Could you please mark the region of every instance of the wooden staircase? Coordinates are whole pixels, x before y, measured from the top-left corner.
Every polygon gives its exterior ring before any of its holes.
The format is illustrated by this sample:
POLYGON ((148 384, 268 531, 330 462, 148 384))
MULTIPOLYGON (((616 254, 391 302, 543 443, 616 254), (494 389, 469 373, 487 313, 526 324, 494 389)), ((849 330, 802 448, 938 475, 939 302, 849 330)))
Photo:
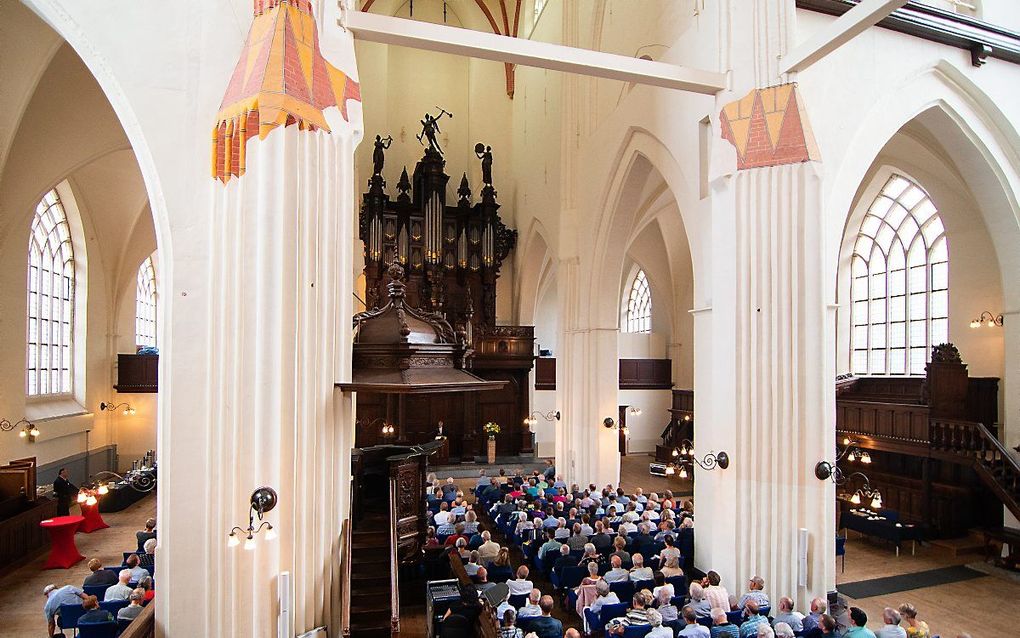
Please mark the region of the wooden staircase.
POLYGON ((392 621, 393 615, 391 587, 393 565, 391 555, 388 511, 383 510, 378 512, 367 512, 355 522, 351 535, 350 612, 350 635, 354 638, 389 638, 392 633, 392 621))
POLYGON ((930 422, 930 442, 932 455, 951 461, 969 463, 985 483, 1013 515, 1020 518, 1020 464, 1010 451, 982 424, 968 421, 932 418, 930 422))

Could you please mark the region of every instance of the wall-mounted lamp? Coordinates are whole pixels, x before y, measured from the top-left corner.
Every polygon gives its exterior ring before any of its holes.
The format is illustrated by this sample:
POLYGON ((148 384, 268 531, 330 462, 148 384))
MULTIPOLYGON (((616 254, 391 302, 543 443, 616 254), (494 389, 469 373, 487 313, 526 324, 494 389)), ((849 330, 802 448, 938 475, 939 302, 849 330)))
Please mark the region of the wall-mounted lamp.
POLYGON ((879 489, 870 487, 870 479, 864 474, 860 472, 854 472, 845 476, 840 468, 826 461, 819 461, 815 467, 815 476, 820 480, 831 480, 837 485, 843 485, 855 477, 861 477, 864 482, 863 486, 855 491, 850 500, 850 504, 860 505, 863 500, 870 499, 870 505, 872 509, 878 509, 882 507, 882 497, 879 489))
POLYGON ((972 320, 969 324, 971 328, 977 328, 983 325, 989 327, 1002 327, 1004 323, 1004 319, 1002 314, 997 315, 997 316, 988 311, 983 311, 979 317, 979 318, 972 320))
POLYGON ((630 406, 628 412, 631 416, 637 416, 641 414, 642 412, 641 408, 636 406, 630 406))
POLYGON ((612 417, 606 417, 603 421, 603 425, 608 429, 616 429, 622 431, 625 435, 628 434, 629 430, 627 426, 622 424, 618 424, 612 417))
POLYGON ((537 424, 537 417, 540 417, 547 421, 551 422, 555 420, 557 421, 561 419, 561 412, 557 410, 558 411, 551 411, 547 413, 542 413, 537 411, 533 411, 530 416, 526 417, 522 423, 530 428, 537 424))
POLYGON ((18 434, 20 438, 26 439, 30 442, 34 442, 36 438, 41 434, 36 425, 24 418, 14 423, 5 418, 0 420, 0 430, 5 431, 12 431, 20 426, 23 426, 18 434))
POLYGON ((359 421, 356 426, 370 428, 380 424, 380 434, 384 437, 388 437, 395 434, 395 426, 382 417, 379 417, 365 424, 359 421))
POLYGON ((113 412, 122 407, 124 408, 123 413, 126 416, 133 415, 137 412, 130 404, 126 402, 115 404, 112 402, 101 402, 100 406, 100 410, 113 412))
POLYGON ((79 491, 78 502, 91 505, 95 502, 87 502, 90 496, 94 499, 109 493, 109 487, 119 482, 128 486, 138 492, 150 492, 156 487, 156 481, 152 472, 129 471, 127 477, 112 471, 102 471, 89 477, 89 481, 83 484, 79 491))
POLYGON ((685 439, 681 441, 679 446, 673 449, 672 456, 677 460, 667 466, 666 475, 672 475, 677 472, 680 478, 688 478, 689 474, 688 468, 693 469, 694 463, 706 471, 711 471, 718 467, 724 470, 729 467, 729 456, 724 450, 718 453, 710 452, 701 459, 696 458, 693 442, 685 439))
POLYGON ((277 537, 276 531, 268 521, 263 521, 264 515, 276 507, 278 500, 278 496, 275 490, 270 487, 263 486, 256 489, 250 497, 249 524, 246 529, 236 526, 230 530, 227 547, 234 547, 240 544, 240 537, 244 535, 244 550, 251 550, 255 549, 255 535, 265 527, 266 531, 265 540, 270 541, 277 537), (260 523, 256 528, 255 524, 256 515, 260 523))

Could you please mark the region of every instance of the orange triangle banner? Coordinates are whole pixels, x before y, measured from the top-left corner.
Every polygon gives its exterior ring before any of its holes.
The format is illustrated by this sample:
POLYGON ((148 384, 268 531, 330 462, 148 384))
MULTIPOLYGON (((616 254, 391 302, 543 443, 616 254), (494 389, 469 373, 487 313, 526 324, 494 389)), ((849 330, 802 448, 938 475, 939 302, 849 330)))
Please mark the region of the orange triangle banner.
POLYGON ((820 159, 795 82, 754 90, 744 97, 725 106, 720 113, 721 136, 732 144, 737 152, 737 170, 760 167, 797 163, 820 159))
POLYGON ((310 0, 254 0, 254 17, 247 39, 223 97, 212 134, 211 175, 225 183, 233 176, 241 177, 245 171, 245 154, 247 140, 257 135, 262 140, 276 127, 297 124, 300 130, 330 130, 323 113, 326 108, 336 106, 347 120, 346 100, 361 100, 360 85, 324 59, 320 51, 317 31, 310 0))

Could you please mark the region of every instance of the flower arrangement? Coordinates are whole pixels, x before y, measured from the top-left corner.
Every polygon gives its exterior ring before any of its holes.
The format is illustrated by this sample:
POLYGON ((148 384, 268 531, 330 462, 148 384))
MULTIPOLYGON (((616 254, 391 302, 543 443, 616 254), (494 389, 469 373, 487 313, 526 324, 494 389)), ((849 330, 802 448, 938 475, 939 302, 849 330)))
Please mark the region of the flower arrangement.
POLYGON ((497 423, 493 422, 488 422, 482 427, 485 433, 490 436, 494 436, 500 432, 500 427, 497 423))

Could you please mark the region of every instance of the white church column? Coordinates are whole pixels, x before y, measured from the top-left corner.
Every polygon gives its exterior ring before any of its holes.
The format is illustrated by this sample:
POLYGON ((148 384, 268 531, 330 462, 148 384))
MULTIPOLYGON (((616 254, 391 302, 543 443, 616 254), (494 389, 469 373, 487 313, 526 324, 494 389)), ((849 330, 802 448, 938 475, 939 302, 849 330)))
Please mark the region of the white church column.
POLYGON ((618 415, 617 395, 618 389, 618 327, 592 325, 592 317, 582 309, 583 287, 589 284, 588 277, 583 276, 581 260, 574 258, 561 260, 559 270, 560 330, 557 361, 557 394, 563 417, 557 424, 556 468, 568 481, 581 484, 594 483, 599 487, 619 481, 620 461, 617 430, 604 427, 603 422, 607 417, 616 422, 618 415))
MULTIPOLYGON (((213 137, 208 285, 209 303, 207 356, 192 372, 208 378, 208 396, 192 398, 203 407, 194 421, 163 424, 160 477, 173 477, 160 488, 160 530, 165 522, 173 533, 159 551, 161 602, 156 606, 160 636, 278 636, 281 572, 290 572, 292 606, 279 635, 293 635, 324 624, 338 634, 339 610, 335 608, 338 544, 349 493, 351 401, 333 388, 349 367, 353 302, 352 260, 354 222, 353 155, 361 130, 358 85, 322 58, 308 2, 266 0, 257 4, 253 27, 221 106, 213 137), (279 537, 269 541, 265 530, 255 535, 254 550, 226 544, 232 526, 248 527, 248 495, 263 484, 277 490, 280 504, 265 517, 279 537), (347 121, 348 105, 355 115, 347 121)), ((353 44, 348 40, 343 69, 354 72, 353 44)))
POLYGON ((698 536, 696 565, 718 570, 730 592, 742 590, 750 576, 763 576, 768 591, 793 596, 802 610, 814 595, 822 595, 834 586, 834 485, 814 477, 815 462, 835 456, 832 318, 824 298, 821 199, 816 151, 793 84, 754 91, 724 108, 720 116, 721 135, 737 148, 736 170, 713 181, 713 282, 711 308, 696 309, 697 363, 695 448, 698 456, 723 449, 730 454, 730 469, 695 472, 698 536), (806 581, 798 577, 798 530, 808 531, 806 581))

